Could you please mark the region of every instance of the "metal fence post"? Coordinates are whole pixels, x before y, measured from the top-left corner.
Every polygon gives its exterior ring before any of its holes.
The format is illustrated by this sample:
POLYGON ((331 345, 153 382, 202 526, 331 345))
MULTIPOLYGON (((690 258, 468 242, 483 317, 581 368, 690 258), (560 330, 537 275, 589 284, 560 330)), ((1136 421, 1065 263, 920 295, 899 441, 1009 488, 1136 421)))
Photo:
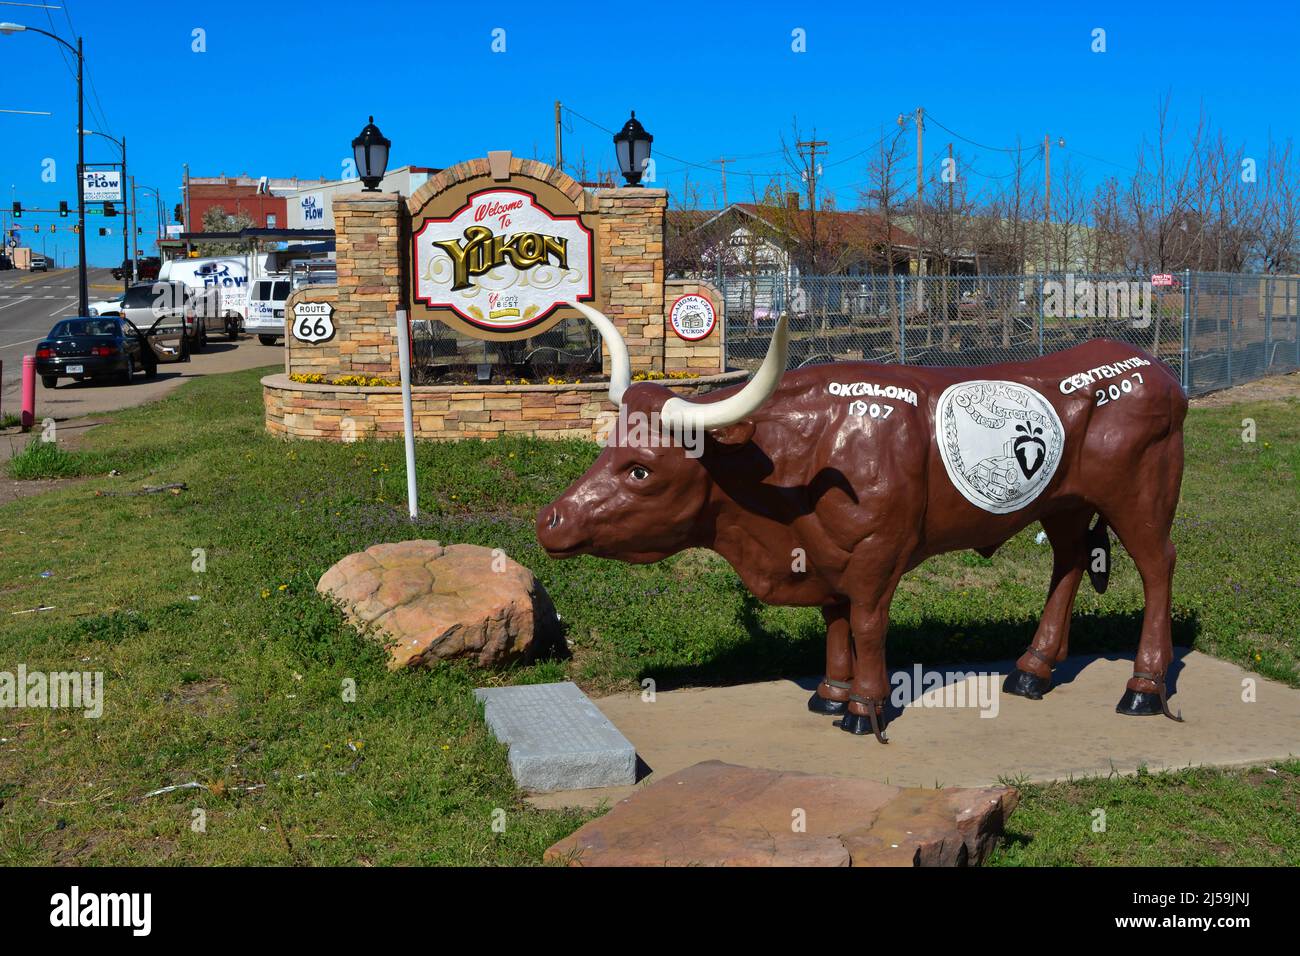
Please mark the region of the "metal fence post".
POLYGON ((1266 375, 1271 364, 1272 314, 1273 297, 1274 293, 1273 278, 1266 276, 1263 280, 1265 291, 1265 333, 1264 337, 1265 349, 1263 360, 1263 370, 1266 375))
POLYGON ((1227 305, 1228 326, 1227 331, 1227 383, 1230 388, 1233 383, 1233 352, 1234 346, 1233 323, 1233 284, 1230 277, 1227 286, 1228 290, 1227 305))
POLYGON ((1191 300, 1192 290, 1190 269, 1184 269, 1183 298, 1182 337, 1181 352, 1182 356, 1181 383, 1185 392, 1190 394, 1191 378, 1190 364, 1191 344, 1191 300))
POLYGON ((906 358, 906 276, 898 276, 899 304, 899 346, 898 359, 900 364, 905 364, 906 358))
POLYGON ((1040 357, 1044 354, 1044 330, 1045 326, 1044 317, 1044 295, 1043 293, 1044 281, 1042 274, 1038 275, 1038 286, 1037 290, 1038 300, 1038 327, 1037 331, 1038 349, 1038 353, 1040 357))

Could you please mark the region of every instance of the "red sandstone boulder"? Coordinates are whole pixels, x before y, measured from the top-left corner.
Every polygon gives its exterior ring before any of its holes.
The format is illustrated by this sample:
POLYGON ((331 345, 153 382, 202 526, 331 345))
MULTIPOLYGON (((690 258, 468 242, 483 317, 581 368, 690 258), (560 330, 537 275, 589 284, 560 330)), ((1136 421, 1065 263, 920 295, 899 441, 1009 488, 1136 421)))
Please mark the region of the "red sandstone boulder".
POLYGON ((426 666, 438 661, 465 658, 488 668, 532 657, 558 637, 558 619, 549 598, 530 570, 495 550, 471 544, 441 545, 438 541, 414 540, 376 545, 342 559, 321 576, 316 590, 338 601, 350 621, 359 629, 383 641, 389 653, 389 669, 426 666))

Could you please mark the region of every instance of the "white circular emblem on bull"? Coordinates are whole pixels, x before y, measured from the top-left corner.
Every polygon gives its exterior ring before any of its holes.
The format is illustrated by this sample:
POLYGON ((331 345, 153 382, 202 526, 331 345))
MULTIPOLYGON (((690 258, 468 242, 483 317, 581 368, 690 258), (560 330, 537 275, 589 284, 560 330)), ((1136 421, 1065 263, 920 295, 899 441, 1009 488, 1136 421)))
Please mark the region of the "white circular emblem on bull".
POLYGON ((1028 386, 1006 381, 971 381, 949 386, 939 398, 936 413, 936 437, 944 466, 952 483, 967 500, 988 512, 1001 514, 1018 510, 1035 500, 1051 480, 1060 461, 1065 439, 1063 426, 1052 404, 1041 394, 1028 386))

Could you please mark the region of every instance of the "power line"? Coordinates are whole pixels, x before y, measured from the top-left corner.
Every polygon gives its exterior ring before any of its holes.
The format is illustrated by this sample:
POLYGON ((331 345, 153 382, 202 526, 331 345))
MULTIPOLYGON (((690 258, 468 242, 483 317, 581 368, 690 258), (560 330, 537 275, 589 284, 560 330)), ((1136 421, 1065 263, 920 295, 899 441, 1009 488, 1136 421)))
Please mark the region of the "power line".
MULTIPOLYGON (((87 64, 85 69, 87 81, 90 87, 96 108, 95 112, 99 122, 105 131, 113 128, 108 119, 98 92, 91 67, 87 64)), ((69 11, 65 1, 63 9, 71 32, 75 37, 76 31, 72 23, 69 11)))
POLYGON ((999 147, 982 144, 963 135, 953 130, 933 117, 933 115, 927 112, 926 117, 937 126, 959 139, 970 144, 986 150, 1010 153, 1018 153, 1022 152, 1023 147, 999 147))

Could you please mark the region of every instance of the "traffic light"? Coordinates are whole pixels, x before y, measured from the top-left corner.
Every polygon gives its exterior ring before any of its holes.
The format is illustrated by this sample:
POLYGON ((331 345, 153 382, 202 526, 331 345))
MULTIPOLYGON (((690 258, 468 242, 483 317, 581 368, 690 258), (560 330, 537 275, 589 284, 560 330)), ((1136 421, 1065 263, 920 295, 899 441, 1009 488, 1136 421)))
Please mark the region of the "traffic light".
POLYGON ((79 235, 80 231, 80 227, 77 223, 72 226, 72 232, 79 235))
POLYGON ((40 231, 40 225, 38 224, 34 224, 32 228, 33 228, 33 232, 38 234, 40 231))
POLYGON ((22 214, 22 207, 21 202, 15 200, 12 204, 12 213, 14 218, 20 218, 22 214))
POLYGON ((101 237, 107 235, 108 233, 107 229, 103 227, 99 227, 98 233, 101 237))
POLYGON ((117 214, 114 204, 111 202, 104 202, 104 216, 109 217, 116 216, 117 214))
POLYGON ((51 224, 50 227, 50 232, 54 234, 57 230, 57 225, 55 224, 51 224))
POLYGON ((67 201, 60 201, 59 206, 59 216, 66 218, 69 214, 69 210, 67 201))
POLYGON ((183 204, 177 203, 174 208, 173 217, 176 224, 184 224, 184 215, 183 204))

